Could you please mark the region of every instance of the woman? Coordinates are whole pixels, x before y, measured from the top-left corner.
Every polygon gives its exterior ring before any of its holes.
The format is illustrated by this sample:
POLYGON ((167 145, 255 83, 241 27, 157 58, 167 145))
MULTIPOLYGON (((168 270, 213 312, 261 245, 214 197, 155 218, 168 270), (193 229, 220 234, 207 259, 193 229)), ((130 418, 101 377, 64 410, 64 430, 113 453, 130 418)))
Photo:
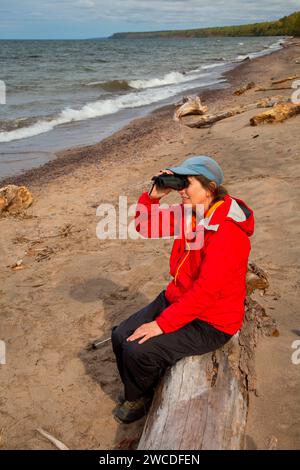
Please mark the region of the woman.
MULTIPOLYGON (((216 161, 206 156, 195 156, 184 161, 181 166, 169 169, 162 172, 187 177, 188 186, 178 192, 182 199, 179 214, 183 215, 187 206, 193 208, 192 235, 186 231, 175 238, 170 259, 170 273, 173 279, 154 301, 112 329, 112 344, 121 378, 123 382, 125 391, 124 396, 119 396, 119 405, 114 412, 116 420, 128 423, 140 418, 148 411, 153 395, 154 389, 166 368, 174 364, 183 357, 211 352, 221 347, 241 328, 244 315, 244 304, 246 293, 246 275, 250 244, 248 237, 252 235, 254 227, 253 212, 240 200, 229 196, 223 185, 223 172, 216 161), (199 209, 203 208, 204 217, 197 224, 196 217, 199 209), (198 240, 202 243, 192 243, 198 240)), ((136 215, 136 228, 146 239, 153 233, 153 224, 157 225, 154 229, 161 236, 165 236, 167 231, 174 235, 178 226, 178 210, 159 208, 159 202, 171 189, 159 190, 155 184, 150 193, 143 193, 137 202, 145 208, 143 215, 138 208, 136 215), (162 220, 169 220, 167 228, 162 220)))

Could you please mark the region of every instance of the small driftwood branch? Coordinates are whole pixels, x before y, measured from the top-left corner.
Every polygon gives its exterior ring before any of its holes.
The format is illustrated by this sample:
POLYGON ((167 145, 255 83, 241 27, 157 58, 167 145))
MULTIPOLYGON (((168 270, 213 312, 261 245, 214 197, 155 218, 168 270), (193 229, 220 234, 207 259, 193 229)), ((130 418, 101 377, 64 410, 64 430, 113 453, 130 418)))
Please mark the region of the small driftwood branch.
POLYGON ((262 123, 267 123, 282 122, 287 119, 292 117, 300 113, 300 104, 296 104, 289 102, 287 103, 280 103, 276 105, 270 110, 264 112, 255 116, 250 119, 250 125, 255 126, 262 123))
POLYGON ((186 115, 193 114, 200 114, 200 115, 204 114, 208 111, 208 107, 203 105, 202 106, 201 100, 199 96, 186 96, 188 97, 183 97, 182 101, 177 104, 177 108, 174 115, 174 119, 178 121, 181 118, 186 115))
POLYGON ((300 78, 300 76, 298 75, 293 75, 295 76, 286 77, 288 78, 272 81, 272 85, 279 84, 283 83, 287 81, 290 81, 300 78))
POLYGON ((224 119, 236 115, 246 112, 253 109, 259 108, 272 107, 276 104, 281 102, 284 98, 281 96, 269 97, 271 98, 262 99, 254 103, 238 107, 213 115, 204 116, 195 122, 187 124, 188 127, 193 128, 199 128, 207 126, 224 119))
POLYGON ((63 443, 50 434, 46 431, 41 428, 38 428, 35 430, 47 439, 52 443, 60 450, 69 450, 69 448, 63 443))
POLYGON ((259 87, 254 90, 256 92, 265 91, 269 91, 286 90, 291 90, 291 87, 285 87, 269 88, 259 87))
POLYGON ((273 435, 268 439, 267 448, 267 450, 275 450, 277 449, 278 441, 277 437, 273 435))

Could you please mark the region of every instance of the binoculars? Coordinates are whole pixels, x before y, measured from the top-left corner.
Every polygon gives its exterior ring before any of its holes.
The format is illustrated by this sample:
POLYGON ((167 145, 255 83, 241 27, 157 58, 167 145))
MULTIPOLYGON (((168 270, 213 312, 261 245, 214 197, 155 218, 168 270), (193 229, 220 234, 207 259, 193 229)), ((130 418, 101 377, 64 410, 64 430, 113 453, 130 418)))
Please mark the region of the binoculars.
POLYGON ((187 176, 182 175, 168 174, 164 174, 157 176, 153 176, 151 180, 155 186, 159 189, 161 189, 170 188, 178 191, 184 189, 188 187, 189 183, 187 176))

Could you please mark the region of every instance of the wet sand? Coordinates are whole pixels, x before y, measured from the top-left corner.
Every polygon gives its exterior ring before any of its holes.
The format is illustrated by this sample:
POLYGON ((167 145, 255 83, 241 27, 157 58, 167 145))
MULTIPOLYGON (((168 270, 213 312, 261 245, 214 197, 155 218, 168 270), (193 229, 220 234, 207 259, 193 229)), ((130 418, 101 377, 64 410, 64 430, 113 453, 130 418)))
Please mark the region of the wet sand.
MULTIPOLYGON (((109 342, 95 352, 87 351, 86 346, 92 339, 109 336, 110 328, 146 304, 163 289, 168 281, 168 261, 172 242, 168 240, 99 240, 96 235, 96 228, 100 218, 96 216, 96 208, 102 203, 118 204, 119 195, 127 196, 129 205, 135 203, 140 193, 148 189, 151 176, 162 168, 177 164, 190 155, 207 154, 217 159, 224 169, 226 185, 232 195, 243 199, 254 209, 256 230, 252 240, 251 259, 268 272, 271 286, 264 297, 257 296, 258 300, 279 323, 280 337, 261 338, 257 352, 258 394, 250 396, 246 444, 249 449, 265 449, 272 435, 276 437, 279 449, 296 449, 300 447, 299 405, 300 385, 299 372, 300 366, 292 363, 292 343, 299 338, 300 319, 299 308, 299 221, 297 215, 299 195, 300 115, 281 123, 251 127, 248 120, 257 112, 250 111, 221 121, 210 128, 191 129, 173 120, 174 107, 168 106, 132 123, 120 131, 96 145, 68 150, 57 155, 56 159, 41 167, 1 183, 27 184, 36 199, 24 217, 7 217, 0 220, 1 245, 0 290, 0 338, 7 342, 7 364, 0 366, 1 389, 0 394, 0 446, 5 449, 53 449, 52 445, 34 431, 38 427, 44 428, 73 449, 101 449, 124 448, 136 445, 144 423, 144 418, 131 425, 119 425, 111 415, 121 385, 109 342), (23 269, 15 271, 10 266, 22 259, 23 269)), ((244 63, 227 74, 231 86, 226 89, 207 92, 201 96, 212 112, 277 94, 290 97, 292 90, 269 92, 248 91, 240 96, 233 96, 233 90, 252 81, 261 86, 269 85, 271 78, 279 79, 300 74, 300 65, 294 61, 300 57, 300 40, 293 40, 281 51, 244 63)), ((176 194, 171 194, 165 202, 177 201, 176 194)))

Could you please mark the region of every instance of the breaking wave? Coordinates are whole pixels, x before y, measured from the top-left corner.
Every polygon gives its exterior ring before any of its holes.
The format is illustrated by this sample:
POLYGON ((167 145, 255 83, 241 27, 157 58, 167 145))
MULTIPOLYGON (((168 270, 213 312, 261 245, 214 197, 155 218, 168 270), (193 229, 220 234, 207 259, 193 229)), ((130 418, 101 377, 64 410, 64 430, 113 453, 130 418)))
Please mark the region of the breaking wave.
MULTIPOLYGON (((179 85, 127 93, 127 94, 118 96, 112 99, 100 100, 93 102, 89 102, 79 109, 66 108, 59 113, 56 117, 40 120, 29 126, 19 128, 10 131, 0 132, 0 142, 8 142, 30 137, 51 131, 54 127, 74 121, 80 121, 115 113, 123 109, 134 108, 149 105, 156 102, 164 100, 186 90, 191 88, 190 82, 179 85)), ((203 83, 202 81, 201 86, 207 86, 222 82, 225 79, 216 78, 212 78, 203 83)))
POLYGON ((126 91, 131 90, 132 88, 129 84, 127 80, 113 80, 109 81, 105 81, 107 82, 100 81, 96 81, 87 83, 87 86, 95 87, 100 88, 104 90, 109 92, 126 91))

